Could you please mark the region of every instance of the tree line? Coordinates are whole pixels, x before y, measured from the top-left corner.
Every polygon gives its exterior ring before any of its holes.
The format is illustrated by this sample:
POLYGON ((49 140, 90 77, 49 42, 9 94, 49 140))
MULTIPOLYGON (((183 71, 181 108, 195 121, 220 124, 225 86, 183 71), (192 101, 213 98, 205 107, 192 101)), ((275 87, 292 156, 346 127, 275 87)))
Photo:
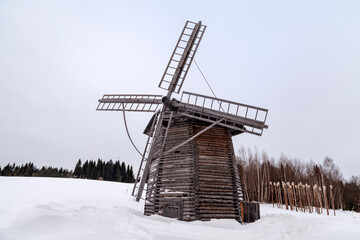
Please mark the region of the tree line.
POLYGON ((25 164, 19 165, 12 164, 8 163, 3 169, 0 165, 0 176, 25 176, 46 177, 62 177, 67 178, 72 176, 72 172, 68 170, 67 169, 54 167, 44 166, 42 168, 38 168, 32 163, 30 162, 25 164))
POLYGON ((110 181, 125 182, 130 183, 134 182, 133 167, 125 164, 125 162, 116 161, 115 163, 111 160, 106 162, 100 159, 96 161, 91 160, 87 160, 82 165, 81 159, 79 159, 75 166, 74 170, 69 170, 64 168, 60 168, 48 166, 43 166, 42 168, 38 168, 31 162, 25 164, 19 165, 11 164, 9 163, 2 168, 0 165, 0 176, 24 176, 47 177, 79 178, 88 179, 97 179, 110 181))
MULTIPOLYGON (((344 179, 338 166, 335 165, 333 159, 325 157, 321 165, 312 161, 305 163, 298 159, 290 158, 282 154, 279 159, 269 158, 266 152, 259 153, 257 149, 253 150, 242 147, 239 150, 236 158, 245 201, 256 201, 264 203, 271 203, 271 187, 270 182, 289 183, 297 183, 307 184, 312 186, 316 185, 321 188, 332 186, 334 202, 334 207, 337 209, 352 210, 360 212, 360 176, 353 176, 348 180, 344 179)), ((283 189, 280 193, 284 198, 283 189)), ((329 191, 325 194, 330 195, 329 191)), ((331 196, 327 196, 329 200, 331 196)))
POLYGON ((115 163, 111 160, 107 162, 98 159, 97 162, 90 160, 89 162, 88 160, 82 164, 81 160, 80 158, 74 169, 73 176, 78 178, 99 179, 99 178, 104 180, 131 183, 135 182, 135 178, 133 172, 133 167, 129 165, 126 166, 125 162, 120 163, 120 161, 116 161, 115 163))

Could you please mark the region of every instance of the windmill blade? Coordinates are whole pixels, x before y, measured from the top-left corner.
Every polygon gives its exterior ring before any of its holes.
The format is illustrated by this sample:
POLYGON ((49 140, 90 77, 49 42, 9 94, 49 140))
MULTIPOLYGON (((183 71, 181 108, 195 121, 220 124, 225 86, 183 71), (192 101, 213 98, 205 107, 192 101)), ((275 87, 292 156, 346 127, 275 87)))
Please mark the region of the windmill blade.
POLYGON ((180 101, 172 100, 169 104, 176 108, 179 114, 192 118, 213 123, 222 119, 224 119, 217 124, 229 128, 235 131, 234 134, 245 132, 261 136, 264 128, 269 128, 265 123, 267 116, 268 110, 266 109, 234 102, 218 98, 187 92, 183 92, 182 96, 180 101))
POLYGON ((96 110, 99 111, 123 111, 146 112, 155 112, 159 105, 163 103, 161 101, 162 95, 152 95, 132 94, 133 95, 125 94, 107 94, 102 97, 104 98, 98 100, 99 103, 96 110))
POLYGON ((189 21, 187 21, 185 25, 178 41, 167 66, 158 87, 172 92, 179 93, 194 57, 206 28, 206 26, 201 24, 201 20, 197 23, 189 21))

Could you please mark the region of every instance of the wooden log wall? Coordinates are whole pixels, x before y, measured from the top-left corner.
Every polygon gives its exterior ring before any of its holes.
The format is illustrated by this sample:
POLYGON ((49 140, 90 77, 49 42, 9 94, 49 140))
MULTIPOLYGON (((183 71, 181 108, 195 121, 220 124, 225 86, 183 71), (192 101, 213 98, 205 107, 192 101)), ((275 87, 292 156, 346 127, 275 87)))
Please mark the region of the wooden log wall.
MULTIPOLYGON (((235 166, 235 157, 232 144, 231 136, 226 128, 216 126, 197 137, 194 141, 197 155, 195 156, 197 165, 196 170, 198 181, 196 184, 196 211, 197 219, 226 218, 241 219, 240 201, 242 200, 242 193, 240 185, 240 181, 238 172, 235 166)), ((199 122, 193 122, 194 135, 206 127, 206 124, 199 122)))
MULTIPOLYGON (((179 199, 183 201, 183 205, 182 220, 195 220, 195 195, 194 178, 195 174, 194 169, 194 147, 192 141, 189 142, 176 150, 176 151, 164 156, 158 161, 153 161, 151 164, 148 187, 146 197, 145 214, 163 214, 164 207, 167 202, 172 199, 179 199), (155 184, 153 194, 154 195, 150 196, 151 189, 149 189, 151 180, 155 178, 155 184), (154 176, 157 165, 158 164, 158 169, 157 176, 154 176)), ((173 121, 170 126, 165 145, 165 151, 166 151, 188 139, 192 136, 192 129, 187 118, 181 117, 183 118, 173 118, 173 121)), ((161 146, 165 133, 165 126, 161 137, 156 141, 156 151, 160 151, 161 146)))
MULTIPOLYGON (((148 187, 146 195, 145 212, 146 215, 156 214, 163 215, 164 209, 171 200, 177 200, 182 201, 182 215, 180 219, 189 221, 194 220, 207 220, 213 218, 232 218, 240 221, 241 217, 240 203, 243 199, 238 171, 235 165, 235 156, 231 139, 231 136, 226 128, 215 126, 198 137, 179 148, 174 152, 170 153, 159 160, 152 160, 150 169, 148 187), (155 180, 153 191, 149 188, 155 180)), ((209 125, 203 122, 182 117, 174 117, 170 126, 165 145, 165 151, 166 151, 186 140, 209 125)), ((165 125, 162 136, 156 143, 156 151, 160 150, 162 141, 165 134, 165 125)))

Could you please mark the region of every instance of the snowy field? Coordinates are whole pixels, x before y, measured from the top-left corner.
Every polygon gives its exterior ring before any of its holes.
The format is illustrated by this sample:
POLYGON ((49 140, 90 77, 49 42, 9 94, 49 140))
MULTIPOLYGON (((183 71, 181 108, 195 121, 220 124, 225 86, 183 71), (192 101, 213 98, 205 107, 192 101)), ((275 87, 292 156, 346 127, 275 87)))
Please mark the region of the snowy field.
POLYGON ((330 216, 288 211, 274 208, 270 205, 261 205, 261 220, 254 223, 241 225, 234 220, 214 220, 206 222, 197 221, 193 222, 183 222, 159 216, 152 216, 148 217, 143 215, 143 202, 136 203, 131 196, 132 184, 127 184, 92 180, 22 177, 0 177, 0 239, 16 240, 21 239, 47 240, 58 239, 90 240, 95 239, 172 239, 176 240, 185 239, 201 240, 206 239, 312 239, 320 240, 328 239, 360 239, 360 213, 337 211, 337 216, 330 216))

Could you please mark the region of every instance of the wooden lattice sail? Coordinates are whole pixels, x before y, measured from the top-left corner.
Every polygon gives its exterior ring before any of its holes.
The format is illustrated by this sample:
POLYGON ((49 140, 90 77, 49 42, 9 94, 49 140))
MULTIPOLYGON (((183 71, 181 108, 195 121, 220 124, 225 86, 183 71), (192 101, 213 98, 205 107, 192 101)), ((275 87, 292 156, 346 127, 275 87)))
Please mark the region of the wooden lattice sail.
POLYGON ((231 137, 243 133, 248 133, 261 136, 264 128, 268 110, 252 106, 198 94, 187 92, 182 93, 180 100, 171 99, 172 92, 179 93, 199 45, 206 27, 200 22, 196 23, 187 21, 174 50, 160 82, 159 87, 168 91, 167 96, 136 94, 105 95, 99 101, 97 111, 122 111, 155 112, 144 132, 148 137, 132 193, 136 200, 145 199, 145 215, 157 214, 188 221, 195 220, 205 220, 215 218, 232 218, 241 221, 241 210, 240 203, 243 199, 238 170, 235 164, 235 156, 231 137))

